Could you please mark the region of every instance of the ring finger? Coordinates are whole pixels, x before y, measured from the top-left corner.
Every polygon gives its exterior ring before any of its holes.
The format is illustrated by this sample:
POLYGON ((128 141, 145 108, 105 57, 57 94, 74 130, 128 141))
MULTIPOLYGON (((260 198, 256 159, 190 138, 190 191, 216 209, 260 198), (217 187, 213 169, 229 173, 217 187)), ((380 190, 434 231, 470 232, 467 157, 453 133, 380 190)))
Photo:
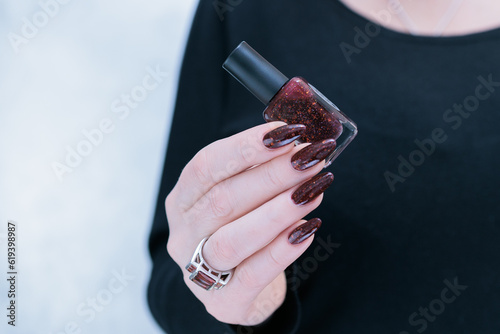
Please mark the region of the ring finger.
POLYGON ((227 270, 235 267, 271 242, 283 231, 316 208, 321 202, 323 193, 333 181, 333 173, 324 173, 314 177, 300 186, 292 189, 281 194, 249 213, 217 230, 208 240, 204 248, 204 255, 208 263, 219 270, 227 270))

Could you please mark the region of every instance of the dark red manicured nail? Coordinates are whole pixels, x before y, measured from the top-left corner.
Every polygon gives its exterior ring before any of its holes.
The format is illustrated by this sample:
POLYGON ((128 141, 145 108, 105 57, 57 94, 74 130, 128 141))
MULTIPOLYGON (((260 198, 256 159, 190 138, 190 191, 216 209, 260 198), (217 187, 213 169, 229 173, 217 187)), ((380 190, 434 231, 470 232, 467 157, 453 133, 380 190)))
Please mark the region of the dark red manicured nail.
POLYGON ((326 172, 315 176, 300 186, 292 195, 292 199, 296 205, 302 205, 310 202, 324 192, 332 183, 334 179, 334 175, 330 172, 326 172))
POLYGON ((291 160, 292 167, 300 171, 305 170, 315 165, 330 155, 335 148, 336 144, 335 140, 331 139, 328 139, 312 144, 306 147, 294 154, 291 160))
POLYGON ((311 236, 318 230, 322 223, 322 221, 318 218, 314 218, 301 225, 294 229, 289 235, 288 240, 291 244, 299 244, 306 240, 311 236))
POLYGON ((277 128, 271 131, 264 136, 263 141, 264 145, 269 148, 278 148, 289 144, 301 137, 301 135, 305 132, 306 128, 304 125, 298 124, 293 124, 289 125, 285 125, 277 128))

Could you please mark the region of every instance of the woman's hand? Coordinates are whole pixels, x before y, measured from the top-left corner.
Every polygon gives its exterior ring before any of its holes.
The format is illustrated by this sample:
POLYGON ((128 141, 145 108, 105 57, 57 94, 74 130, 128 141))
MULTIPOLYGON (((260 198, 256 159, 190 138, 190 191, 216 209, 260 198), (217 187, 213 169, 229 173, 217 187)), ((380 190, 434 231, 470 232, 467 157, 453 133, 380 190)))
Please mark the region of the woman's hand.
POLYGON ((310 145, 300 145, 296 147, 291 143, 305 130, 304 126, 288 126, 280 121, 254 127, 228 138, 217 141, 200 150, 183 170, 177 184, 165 200, 170 233, 167 248, 170 255, 183 271, 185 283, 204 305, 209 313, 221 322, 244 325, 255 325, 264 321, 283 303, 286 293, 286 282, 284 270, 304 252, 311 243, 312 236, 322 222, 318 219, 312 219, 307 225, 301 219, 319 205, 323 197, 322 193, 333 181, 332 173, 325 173, 308 181, 324 167, 324 158, 336 147, 333 139, 310 145), (189 273, 185 268, 199 242, 206 236, 210 236, 203 249, 204 260, 213 268, 223 271, 235 268, 232 278, 222 290, 205 291, 189 279, 189 273))

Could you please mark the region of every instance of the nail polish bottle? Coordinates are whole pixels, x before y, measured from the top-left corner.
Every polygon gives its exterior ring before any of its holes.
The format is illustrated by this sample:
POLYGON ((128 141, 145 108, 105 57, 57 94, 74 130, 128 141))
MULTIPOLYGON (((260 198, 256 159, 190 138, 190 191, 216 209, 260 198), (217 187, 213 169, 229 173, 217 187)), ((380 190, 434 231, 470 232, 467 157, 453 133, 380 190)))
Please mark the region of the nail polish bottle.
POLYGON ((239 46, 231 52, 222 67, 266 105, 263 114, 265 121, 282 121, 288 124, 302 124, 306 126, 306 131, 298 141, 311 143, 327 139, 334 139, 337 143, 336 148, 326 160, 326 168, 341 153, 357 134, 357 128, 354 122, 344 115, 335 104, 330 101, 314 87, 301 77, 294 77, 290 80, 245 42, 241 42, 239 46))

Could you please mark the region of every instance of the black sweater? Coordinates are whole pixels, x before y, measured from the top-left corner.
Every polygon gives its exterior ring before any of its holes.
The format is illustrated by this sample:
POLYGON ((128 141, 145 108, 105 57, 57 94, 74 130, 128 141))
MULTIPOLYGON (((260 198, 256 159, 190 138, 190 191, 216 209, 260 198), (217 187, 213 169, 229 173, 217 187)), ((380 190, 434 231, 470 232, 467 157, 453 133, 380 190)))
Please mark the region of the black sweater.
POLYGON ((459 37, 415 37, 377 27, 334 0, 217 1, 201 0, 192 28, 181 73, 178 96, 150 241, 150 251, 154 264, 148 294, 151 311, 162 328, 172 334, 199 333, 389 333, 400 334, 425 332, 429 334, 500 333, 500 208, 500 29, 459 37), (323 224, 310 248, 288 271, 289 287, 285 303, 266 323, 254 328, 240 328, 220 323, 210 316, 181 280, 181 270, 167 254, 168 227, 164 209, 164 199, 176 182, 181 170, 196 152, 209 143, 261 123, 264 106, 220 67, 233 48, 242 40, 246 41, 286 75, 304 77, 357 123, 360 134, 328 169, 335 173, 335 181, 325 195, 322 205, 309 216, 322 218, 323 224), (226 4, 216 11, 213 3, 226 4))

